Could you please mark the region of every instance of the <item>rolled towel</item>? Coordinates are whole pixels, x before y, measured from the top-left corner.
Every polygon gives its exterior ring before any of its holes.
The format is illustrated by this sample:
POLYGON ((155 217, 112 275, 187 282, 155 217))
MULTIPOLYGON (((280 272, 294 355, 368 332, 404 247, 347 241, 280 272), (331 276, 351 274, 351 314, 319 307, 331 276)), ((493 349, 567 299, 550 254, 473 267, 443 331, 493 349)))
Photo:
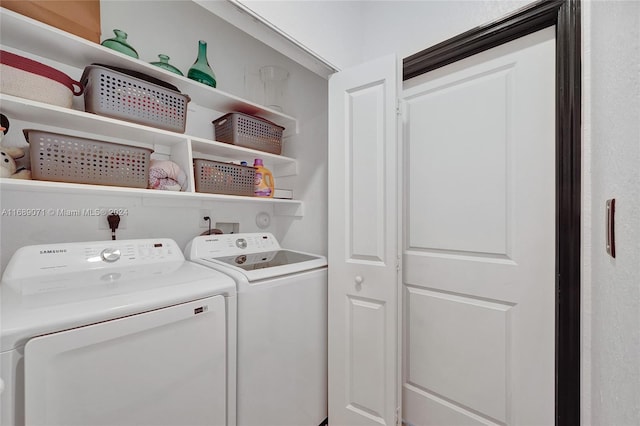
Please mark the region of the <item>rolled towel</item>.
POLYGON ((149 182, 149 188, 152 189, 168 190, 173 191, 182 191, 186 190, 187 184, 187 176, 177 164, 168 160, 162 160, 150 159, 149 182))

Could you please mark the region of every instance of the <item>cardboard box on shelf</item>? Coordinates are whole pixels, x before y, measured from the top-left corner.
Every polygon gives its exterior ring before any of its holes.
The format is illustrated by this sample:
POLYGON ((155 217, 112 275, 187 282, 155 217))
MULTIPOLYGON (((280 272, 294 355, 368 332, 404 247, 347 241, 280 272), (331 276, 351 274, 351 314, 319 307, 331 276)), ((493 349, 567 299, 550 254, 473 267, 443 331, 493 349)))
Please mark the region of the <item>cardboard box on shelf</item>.
POLYGON ((0 5, 5 8, 47 24, 76 35, 96 43, 100 43, 101 30, 100 21, 100 0, 2 0, 0 5))
POLYGON ((293 191, 288 189, 283 189, 275 188, 274 193, 274 197, 272 198, 285 199, 293 199, 293 191))

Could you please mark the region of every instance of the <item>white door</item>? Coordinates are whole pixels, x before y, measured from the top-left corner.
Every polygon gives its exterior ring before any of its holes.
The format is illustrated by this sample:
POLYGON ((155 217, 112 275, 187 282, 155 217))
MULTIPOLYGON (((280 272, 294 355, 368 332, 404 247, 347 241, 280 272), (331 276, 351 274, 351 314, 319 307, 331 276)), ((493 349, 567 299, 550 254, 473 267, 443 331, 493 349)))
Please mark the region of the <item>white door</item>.
POLYGON ((224 296, 213 297, 136 315, 34 338, 28 341, 25 347, 25 413, 26 425, 106 426, 127 425, 194 425, 226 426, 226 325, 224 296))
POLYGON ((551 27, 405 82, 403 98, 406 103, 404 193, 404 327, 403 412, 405 421, 413 425, 554 425, 555 220, 555 28, 551 27))
POLYGON ((398 65, 395 57, 387 57, 335 74, 329 80, 329 161, 328 314, 329 425, 394 425, 398 406, 399 375, 398 371, 399 327, 398 234, 398 191, 397 164, 398 158, 396 100, 398 84, 398 65))

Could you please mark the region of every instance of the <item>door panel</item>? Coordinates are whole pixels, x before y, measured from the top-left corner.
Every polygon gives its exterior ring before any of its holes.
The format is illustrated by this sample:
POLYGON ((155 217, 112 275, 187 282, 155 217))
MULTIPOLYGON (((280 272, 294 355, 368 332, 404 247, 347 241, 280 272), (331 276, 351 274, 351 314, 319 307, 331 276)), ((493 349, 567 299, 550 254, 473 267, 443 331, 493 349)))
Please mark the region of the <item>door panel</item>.
POLYGON ((353 297, 349 297, 348 337, 347 354, 349 358, 349 377, 347 377, 347 399, 349 403, 348 409, 355 411, 378 422, 384 422, 385 392, 384 386, 362 386, 367 383, 385 384, 385 348, 389 342, 385 330, 386 305, 377 301, 364 300, 353 297))
POLYGON ((332 75, 329 83, 329 273, 329 330, 329 420, 331 425, 394 425, 398 405, 399 289, 397 261, 398 251, 398 199, 396 113, 398 64, 395 57, 388 57, 332 75))
POLYGON ((406 421, 416 425, 479 424, 554 424, 555 230, 555 28, 551 27, 415 78, 403 94, 406 110, 404 148, 405 155, 404 304, 404 360, 403 409, 406 421))
POLYGON ((407 382, 428 389, 436 395, 450 399, 471 410, 484 413, 500 422, 506 422, 507 364, 509 346, 508 337, 510 305, 428 290, 418 287, 406 287, 408 336, 409 346, 407 373, 407 382), (458 380, 452 380, 453 375, 474 386, 460 386, 458 380), (471 346, 474 353, 468 353, 471 346))
POLYGON ((173 425, 180 424, 203 425, 226 425, 227 374, 225 301, 222 295, 212 297, 118 319, 33 338, 25 345, 25 416, 27 425, 105 425, 173 425))
POLYGON ((411 120, 409 140, 426 140, 434 143, 411 143, 410 148, 408 178, 410 182, 408 225, 410 230, 408 244, 411 249, 436 250, 454 250, 458 252, 505 254, 508 231, 507 210, 508 155, 511 122, 508 97, 513 95, 511 80, 512 66, 507 66, 470 76, 448 84, 440 85, 410 100, 411 117, 438 117, 438 120, 411 120), (491 108, 486 104, 485 99, 492 99, 491 108), (479 176, 483 185, 476 184, 479 176), (459 120, 464 117, 465 122, 462 126, 459 120))
POLYGON ((348 129, 346 161, 348 169, 346 178, 348 186, 348 200, 347 207, 350 221, 347 230, 350 249, 350 260, 367 260, 375 262, 385 262, 385 194, 384 174, 377 171, 384 171, 385 141, 384 127, 385 123, 385 81, 377 81, 368 85, 351 89, 345 92, 348 129))

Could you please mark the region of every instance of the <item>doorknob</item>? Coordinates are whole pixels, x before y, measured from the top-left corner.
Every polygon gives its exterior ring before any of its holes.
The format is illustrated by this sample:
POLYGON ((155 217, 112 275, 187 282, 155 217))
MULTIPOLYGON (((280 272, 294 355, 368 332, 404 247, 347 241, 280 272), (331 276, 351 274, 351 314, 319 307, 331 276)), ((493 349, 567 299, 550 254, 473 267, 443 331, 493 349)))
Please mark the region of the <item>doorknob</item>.
POLYGON ((361 285, 363 283, 364 279, 362 276, 358 275, 357 275, 354 280, 357 285, 361 285))

